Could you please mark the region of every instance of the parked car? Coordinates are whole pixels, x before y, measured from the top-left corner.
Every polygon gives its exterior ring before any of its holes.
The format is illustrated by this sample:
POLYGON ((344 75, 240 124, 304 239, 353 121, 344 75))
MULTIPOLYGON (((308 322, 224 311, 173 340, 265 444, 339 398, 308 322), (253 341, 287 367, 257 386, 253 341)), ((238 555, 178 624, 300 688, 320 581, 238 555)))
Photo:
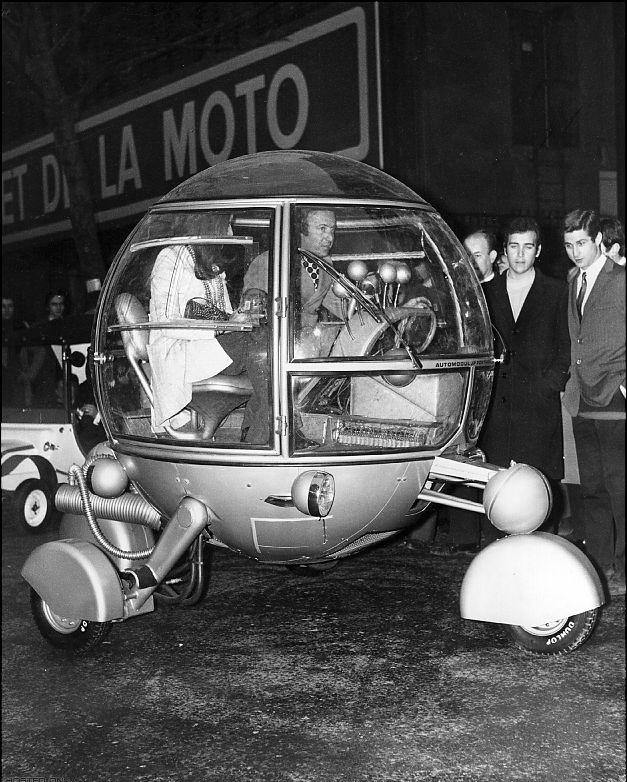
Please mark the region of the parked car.
MULTIPOLYGON (((12 393, 2 395, 2 463, 1 484, 3 501, 10 501, 20 524, 31 533, 40 533, 50 527, 57 514, 54 504, 54 495, 59 483, 66 482, 71 464, 82 463, 97 437, 104 440, 105 435, 97 417, 82 416, 78 390, 86 387, 86 360, 90 337, 92 317, 81 316, 14 333, 10 345, 3 343, 3 347, 13 349, 25 366, 35 353, 43 357, 42 362, 47 364, 47 370, 39 383, 27 384, 18 369, 8 381, 12 393)), ((4 373, 16 368, 3 368, 4 373)))

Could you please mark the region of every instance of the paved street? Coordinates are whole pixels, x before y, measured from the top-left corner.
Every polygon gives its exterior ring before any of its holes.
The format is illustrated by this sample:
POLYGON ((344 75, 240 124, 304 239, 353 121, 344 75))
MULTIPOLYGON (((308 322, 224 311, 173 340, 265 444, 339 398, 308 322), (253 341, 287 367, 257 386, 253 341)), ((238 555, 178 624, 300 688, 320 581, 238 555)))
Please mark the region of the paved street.
POLYGON ((336 782, 473 782, 617 782, 625 779, 624 598, 616 598, 603 612, 595 634, 579 651, 561 658, 535 658, 513 648, 500 628, 459 619, 458 590, 468 559, 443 559, 393 542, 349 560, 321 576, 309 579, 277 566, 259 565, 218 550, 212 561, 212 581, 207 598, 197 608, 165 609, 114 626, 105 644, 89 658, 67 658, 44 643, 30 618, 27 588, 18 571, 32 547, 54 536, 35 537, 18 530, 7 508, 3 507, 2 597, 3 633, 3 780, 36 778, 91 781, 336 782))

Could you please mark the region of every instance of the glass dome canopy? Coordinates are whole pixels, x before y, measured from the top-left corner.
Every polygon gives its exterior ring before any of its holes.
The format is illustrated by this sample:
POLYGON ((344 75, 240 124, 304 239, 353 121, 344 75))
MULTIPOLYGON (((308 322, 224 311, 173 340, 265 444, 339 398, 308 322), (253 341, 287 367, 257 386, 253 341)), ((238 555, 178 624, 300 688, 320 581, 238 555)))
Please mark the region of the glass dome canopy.
POLYGON ((354 199, 371 198, 417 203, 428 207, 428 203, 412 190, 391 176, 371 166, 354 160, 329 153, 291 150, 292 151, 258 153, 223 162, 200 172, 174 188, 160 200, 159 204, 205 200, 261 198, 299 196, 354 199))
POLYGON ((480 287, 461 244, 434 208, 398 180, 364 163, 324 153, 292 151, 254 154, 213 166, 175 187, 150 209, 121 249, 108 274, 99 306, 95 374, 104 421, 114 439, 196 449, 251 450, 313 459, 318 451, 340 457, 406 450, 437 451, 461 428, 476 366, 491 364, 491 344, 488 317, 480 287))

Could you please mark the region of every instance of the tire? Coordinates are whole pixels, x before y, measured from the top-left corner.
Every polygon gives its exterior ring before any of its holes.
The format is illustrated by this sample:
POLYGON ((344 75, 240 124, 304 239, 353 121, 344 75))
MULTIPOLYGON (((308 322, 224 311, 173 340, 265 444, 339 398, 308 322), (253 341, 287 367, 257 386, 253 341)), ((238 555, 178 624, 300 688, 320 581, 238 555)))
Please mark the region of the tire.
POLYGON ((599 612, 599 607, 589 611, 558 620, 536 627, 527 627, 511 625, 507 628, 509 635, 518 647, 528 652, 543 655, 559 655, 571 652, 580 647, 591 635, 596 624, 599 612))
POLYGON ((39 631, 44 638, 53 646, 60 649, 78 654, 83 654, 91 650, 102 642, 110 631, 112 623, 108 622, 101 623, 92 621, 64 618, 53 612, 50 607, 35 591, 31 589, 30 601, 32 614, 39 631))
POLYGON ((49 529, 55 516, 55 510, 52 491, 46 483, 39 479, 28 479, 18 487, 14 494, 14 508, 18 514, 20 526, 33 534, 39 534, 49 529))

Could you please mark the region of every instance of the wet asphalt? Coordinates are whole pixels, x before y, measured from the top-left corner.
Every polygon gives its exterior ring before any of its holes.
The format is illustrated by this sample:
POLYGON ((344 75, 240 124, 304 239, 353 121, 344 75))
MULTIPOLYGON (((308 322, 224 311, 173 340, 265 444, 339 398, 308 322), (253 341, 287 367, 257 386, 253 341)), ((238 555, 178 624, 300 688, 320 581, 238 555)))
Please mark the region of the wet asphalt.
POLYGON ((247 782, 493 782, 618 782, 625 779, 625 679, 624 596, 606 605, 594 634, 582 648, 563 657, 538 658, 515 649, 500 627, 460 619, 458 604, 459 587, 469 559, 442 559, 424 547, 413 551, 396 539, 344 562, 316 578, 302 577, 281 566, 259 564, 218 549, 211 559, 211 582, 206 599, 194 608, 165 608, 114 626, 105 643, 89 657, 69 657, 50 648, 38 634, 30 615, 28 592, 19 570, 31 549, 56 535, 35 536, 17 529, 7 504, 3 502, 2 602, 2 780, 42 779, 69 782, 105 780, 247 782))

